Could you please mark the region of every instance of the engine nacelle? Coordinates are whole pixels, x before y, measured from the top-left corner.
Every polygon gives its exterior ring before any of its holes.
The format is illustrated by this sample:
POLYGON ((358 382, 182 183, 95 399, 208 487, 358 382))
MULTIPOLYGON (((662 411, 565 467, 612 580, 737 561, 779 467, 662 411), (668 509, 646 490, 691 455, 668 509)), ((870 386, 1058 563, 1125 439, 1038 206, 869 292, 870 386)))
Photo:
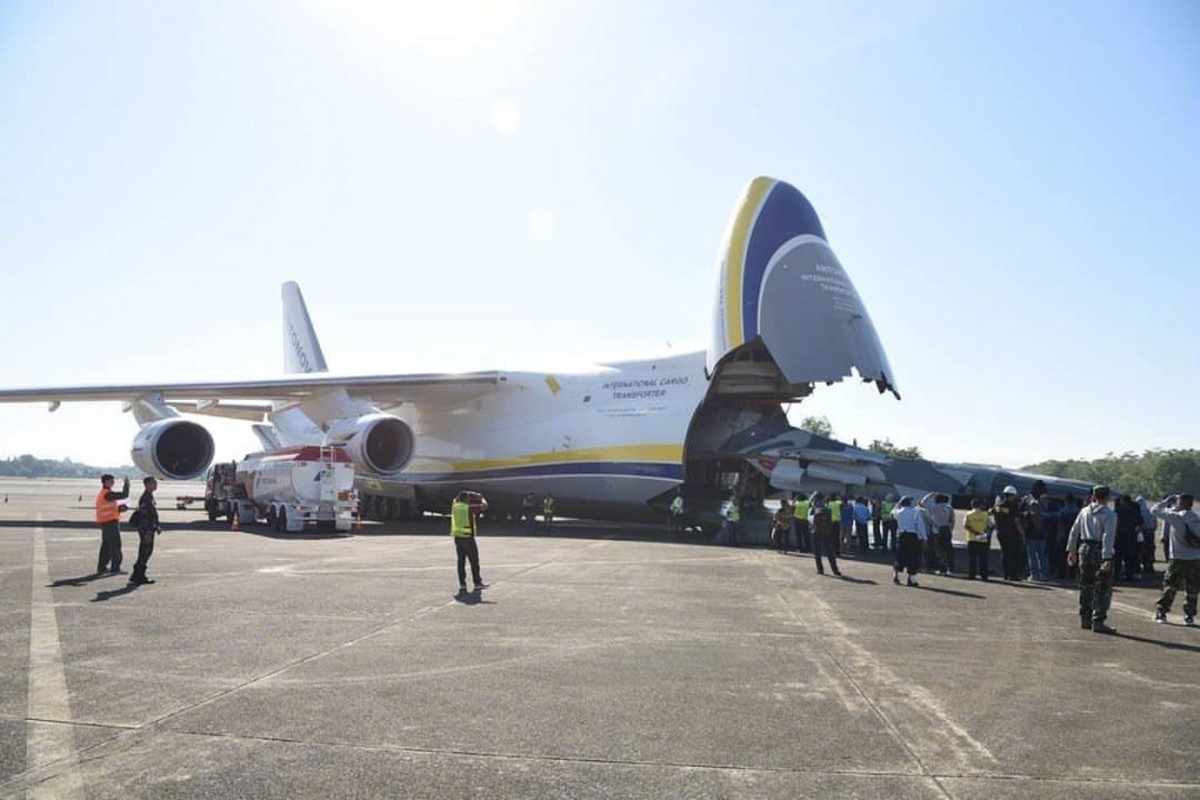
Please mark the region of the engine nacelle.
POLYGON ((397 417, 380 413, 374 413, 336 424, 329 431, 326 437, 326 444, 342 446, 357 467, 373 475, 388 477, 401 473, 411 460, 415 450, 415 436, 409 425, 397 417))
POLYGON ((213 460, 215 448, 211 434, 199 424, 181 418, 160 419, 142 427, 133 442, 131 452, 133 463, 146 474, 177 480, 189 480, 203 475, 213 460))

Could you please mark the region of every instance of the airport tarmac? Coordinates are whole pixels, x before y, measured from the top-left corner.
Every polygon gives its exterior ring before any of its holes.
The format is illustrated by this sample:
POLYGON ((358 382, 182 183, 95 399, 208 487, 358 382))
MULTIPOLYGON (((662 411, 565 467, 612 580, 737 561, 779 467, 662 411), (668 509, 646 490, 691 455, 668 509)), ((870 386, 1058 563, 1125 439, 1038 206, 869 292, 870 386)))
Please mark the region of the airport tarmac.
MULTIPOLYGON (((275 535, 253 527, 233 533, 169 502, 196 487, 165 484, 159 493, 164 529, 149 569, 157 584, 129 589, 125 576, 93 577, 100 535, 91 521, 94 482, 0 480, 0 620, 0 797, 105 798, 697 798, 894 797, 935 798, 1200 797, 1200 628, 1182 627, 1178 601, 1170 626, 1150 622, 1157 586, 1117 587, 1111 619, 1118 637, 1080 630, 1072 587, 923 576, 921 588, 896 587, 883 560, 842 559, 843 578, 816 575, 810 558, 670 539, 643 527, 569 523, 554 538, 520 536, 519 527, 486 526, 479 542, 487 590, 459 597, 446 520, 368 525, 353 536, 275 535)), ((136 557, 136 535, 124 534, 125 570, 136 557)))

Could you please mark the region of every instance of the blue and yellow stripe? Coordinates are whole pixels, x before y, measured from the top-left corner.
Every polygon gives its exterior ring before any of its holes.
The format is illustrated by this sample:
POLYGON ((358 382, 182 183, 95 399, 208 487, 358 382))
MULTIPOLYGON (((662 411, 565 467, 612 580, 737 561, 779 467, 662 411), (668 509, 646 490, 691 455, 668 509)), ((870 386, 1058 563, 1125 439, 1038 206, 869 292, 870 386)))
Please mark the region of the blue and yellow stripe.
POLYGON ((803 194, 789 184, 767 177, 756 177, 749 185, 735 215, 730 231, 724 280, 725 316, 724 322, 728 349, 732 349, 749 341, 758 335, 758 308, 767 266, 780 247, 797 236, 809 234, 825 240, 825 233, 815 210, 803 194))

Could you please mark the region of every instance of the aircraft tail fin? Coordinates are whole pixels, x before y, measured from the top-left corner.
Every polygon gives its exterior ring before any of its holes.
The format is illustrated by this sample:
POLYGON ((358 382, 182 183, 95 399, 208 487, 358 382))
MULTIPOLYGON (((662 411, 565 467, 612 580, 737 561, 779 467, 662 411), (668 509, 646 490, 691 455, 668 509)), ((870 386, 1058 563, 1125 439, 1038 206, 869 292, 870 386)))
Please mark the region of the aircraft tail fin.
POLYGON ((286 373, 304 373, 327 372, 328 368, 314 328, 298 284, 292 280, 282 285, 284 347, 284 368, 286 373))

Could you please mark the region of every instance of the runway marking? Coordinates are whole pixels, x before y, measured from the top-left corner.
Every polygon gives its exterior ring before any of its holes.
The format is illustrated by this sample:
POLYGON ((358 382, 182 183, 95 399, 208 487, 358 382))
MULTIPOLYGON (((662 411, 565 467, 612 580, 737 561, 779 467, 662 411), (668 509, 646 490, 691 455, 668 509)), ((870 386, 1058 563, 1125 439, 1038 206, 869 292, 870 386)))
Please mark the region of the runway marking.
POLYGON ((779 599, 810 629, 829 634, 816 637, 847 682, 872 709, 896 740, 912 757, 924 775, 934 779, 945 770, 932 767, 926 762, 951 759, 958 777, 989 776, 981 761, 989 767, 998 763, 989 749, 973 737, 946 712, 933 694, 920 685, 904 680, 854 638, 855 634, 815 591, 804 591, 804 601, 793 605, 782 592, 779 599))
POLYGON ((44 528, 39 525, 34 528, 30 624, 28 688, 26 736, 26 764, 28 770, 37 771, 53 766, 52 780, 31 786, 27 795, 32 798, 84 798, 84 788, 76 746, 53 594, 50 586, 44 528))

